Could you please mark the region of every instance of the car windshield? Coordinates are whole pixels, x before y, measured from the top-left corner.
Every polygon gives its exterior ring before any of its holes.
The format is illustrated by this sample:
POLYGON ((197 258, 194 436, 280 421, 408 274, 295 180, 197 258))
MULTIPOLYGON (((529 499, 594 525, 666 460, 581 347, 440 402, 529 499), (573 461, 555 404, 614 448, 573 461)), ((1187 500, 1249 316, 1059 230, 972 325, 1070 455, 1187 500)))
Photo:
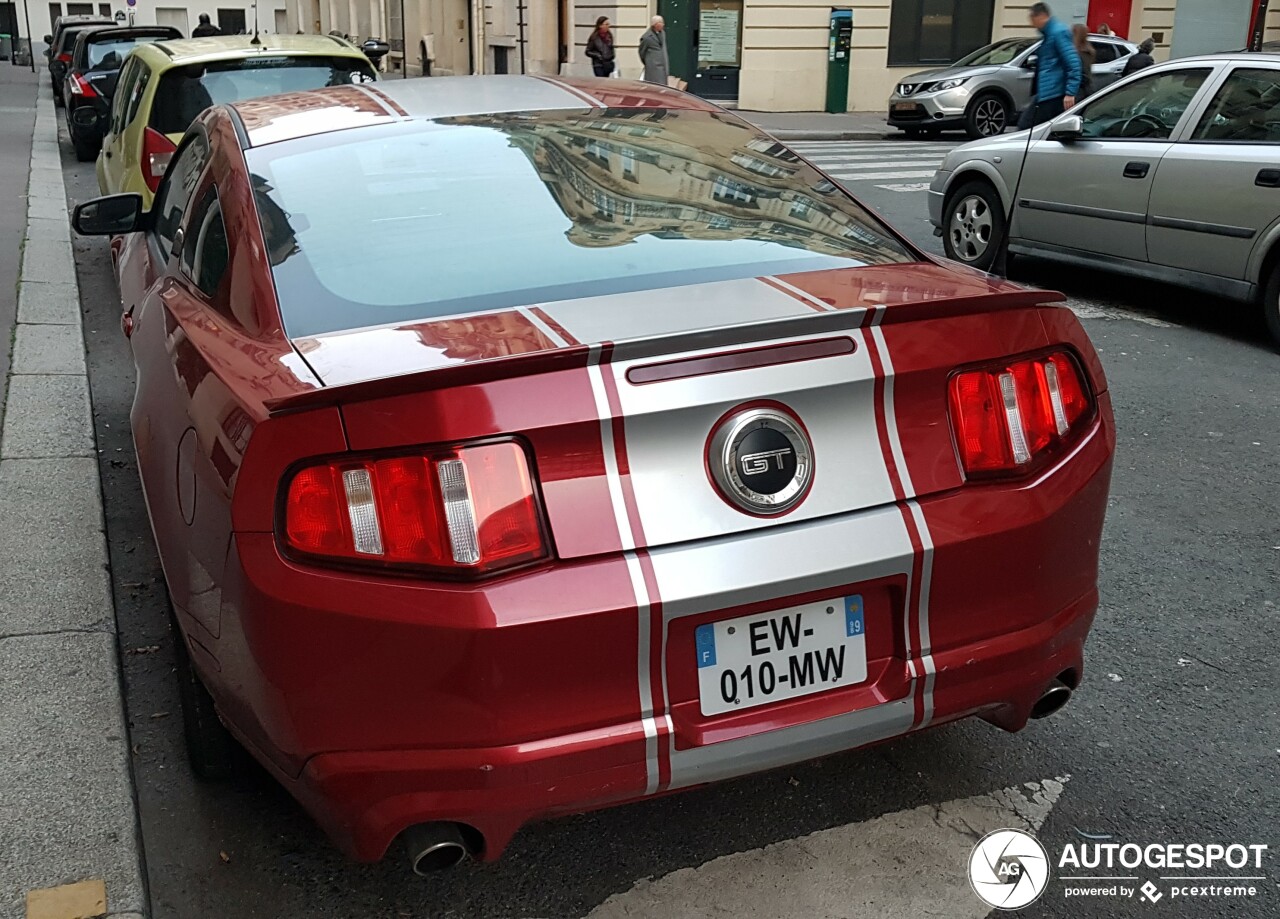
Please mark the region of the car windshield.
POLYGON ((1023 52, 1038 42, 1040 38, 1018 38, 999 41, 974 51, 957 61, 951 66, 990 66, 1007 64, 1023 52))
POLYGON ((107 40, 86 42, 87 58, 84 69, 119 69, 125 56, 138 44, 156 41, 158 36, 138 36, 107 40))
POLYGON ((863 208, 785 146, 717 113, 638 108, 471 116, 360 129, 265 145, 246 153, 285 325, 291 337, 568 299, 796 272, 912 261, 916 257, 863 208))
POLYGON ((363 58, 309 55, 241 58, 177 67, 164 73, 156 94, 149 125, 163 134, 181 134, 201 112, 209 106, 282 93, 296 92, 376 80, 376 75, 369 61, 363 58))

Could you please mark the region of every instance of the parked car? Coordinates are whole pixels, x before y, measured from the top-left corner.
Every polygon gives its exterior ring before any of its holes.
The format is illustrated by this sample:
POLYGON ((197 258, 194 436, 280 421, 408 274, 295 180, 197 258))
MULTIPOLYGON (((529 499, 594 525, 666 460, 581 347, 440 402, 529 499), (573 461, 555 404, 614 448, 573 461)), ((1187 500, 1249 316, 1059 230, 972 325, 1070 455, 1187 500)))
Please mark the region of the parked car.
POLYGON ((43 36, 47 45, 46 56, 48 60, 50 79, 56 106, 62 106, 64 83, 67 68, 70 63, 75 40, 84 29, 112 27, 117 24, 113 18, 91 15, 70 15, 57 17, 54 22, 52 34, 43 36))
POLYGON ((148 206, 178 141, 196 116, 210 105, 316 88, 376 81, 376 71, 362 51, 344 39, 328 35, 215 36, 138 45, 129 56, 120 77, 97 163, 98 185, 103 193, 137 191, 148 206))
POLYGON ((225 774, 231 733, 300 799, 347 853, 371 861, 402 836, 416 871, 445 867, 469 853, 493 860, 523 823, 777 767, 975 715, 1011 731, 1061 708, 1083 675, 1083 645, 1097 606, 1097 561, 1115 439, 1110 400, 1098 356, 1059 294, 1016 287, 926 256, 793 151, 726 110, 663 85, 548 77, 436 77, 291 94, 209 108, 185 134, 148 213, 138 193, 101 197, 75 210, 78 233, 116 235, 113 245, 138 386, 131 417, 144 493, 177 618, 189 753, 202 775, 225 774))
MULTIPOLYGON (((973 52, 948 67, 914 74, 901 82, 890 97, 888 123, 912 136, 962 127, 972 139, 997 135, 1016 123, 1018 114, 1033 101, 1031 89, 1041 39, 1034 37, 1019 37, 1000 40, 973 52)), ((1092 70, 1094 92, 1121 77, 1126 59, 1137 51, 1137 46, 1119 37, 1090 34, 1089 41, 1098 55, 1092 70)))
POLYGON ((1242 53, 1182 59, 1145 69, 1031 132, 975 141, 950 151, 932 182, 929 201, 931 221, 940 229, 948 257, 979 268, 989 268, 1007 238, 1009 253, 1027 254, 1179 284, 1246 303, 1261 303, 1271 332, 1280 343, 1280 164, 1275 155, 1280 136, 1280 56, 1242 53))
POLYGON ((87 29, 82 31, 76 40, 68 67, 63 93, 68 130, 78 160, 84 162, 93 161, 101 147, 103 135, 110 117, 111 102, 124 59, 137 44, 183 38, 178 29, 168 26, 136 26, 117 28, 87 29))

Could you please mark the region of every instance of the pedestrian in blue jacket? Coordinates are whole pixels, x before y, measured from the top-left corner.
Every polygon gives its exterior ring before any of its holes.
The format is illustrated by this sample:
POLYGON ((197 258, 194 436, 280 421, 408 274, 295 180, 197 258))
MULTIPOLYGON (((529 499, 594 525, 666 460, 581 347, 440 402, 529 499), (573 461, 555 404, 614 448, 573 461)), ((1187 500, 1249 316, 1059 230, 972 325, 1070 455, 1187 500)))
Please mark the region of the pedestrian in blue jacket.
POLYGON ((1037 2, 1031 6, 1029 14, 1032 25, 1041 33, 1043 40, 1038 50, 1035 101, 1023 114, 1018 127, 1025 129, 1052 119, 1074 105, 1081 88, 1082 76, 1082 62, 1075 48, 1070 29, 1054 17, 1047 3, 1037 2))

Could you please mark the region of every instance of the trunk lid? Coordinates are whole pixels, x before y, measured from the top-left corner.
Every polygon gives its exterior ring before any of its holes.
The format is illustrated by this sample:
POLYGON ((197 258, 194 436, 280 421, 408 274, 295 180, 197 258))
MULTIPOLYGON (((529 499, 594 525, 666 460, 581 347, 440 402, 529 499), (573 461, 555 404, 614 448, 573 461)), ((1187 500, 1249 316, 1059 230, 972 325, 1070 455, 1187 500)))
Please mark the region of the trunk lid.
POLYGON ((960 485, 946 412, 946 377, 961 363, 1045 346, 1045 333, 1034 306, 1056 297, 939 265, 915 264, 726 282, 555 303, 507 311, 318 336, 293 342, 327 388, 274 403, 275 412, 329 403, 340 406, 351 450, 364 451, 499 435, 518 435, 530 445, 557 555, 566 559, 634 547, 657 547, 859 510, 960 485), (811 444, 812 482, 803 501, 781 515, 745 512, 718 485, 713 435, 730 418, 753 407, 782 412, 796 423, 811 444))

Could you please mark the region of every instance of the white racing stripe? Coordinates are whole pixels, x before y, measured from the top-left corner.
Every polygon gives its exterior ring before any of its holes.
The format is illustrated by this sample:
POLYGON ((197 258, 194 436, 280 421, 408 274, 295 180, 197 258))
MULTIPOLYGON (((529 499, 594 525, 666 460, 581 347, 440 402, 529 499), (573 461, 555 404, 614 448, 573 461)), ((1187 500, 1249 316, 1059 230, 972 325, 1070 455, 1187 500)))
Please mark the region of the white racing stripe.
MULTIPOLYGON (((630 919, 645 916, 691 919, 773 919, 784 916, 811 919, 903 919, 907 917, 945 917, 949 919, 981 919, 993 911, 971 891, 965 867, 978 836, 1003 827, 1038 832, 1062 795, 1070 775, 1000 789, 987 794, 918 807, 713 859, 700 866, 681 869, 656 880, 642 879, 630 890, 610 897, 590 913, 588 919, 630 919)), ((776 795, 792 795, 785 772, 775 777, 776 795)))

